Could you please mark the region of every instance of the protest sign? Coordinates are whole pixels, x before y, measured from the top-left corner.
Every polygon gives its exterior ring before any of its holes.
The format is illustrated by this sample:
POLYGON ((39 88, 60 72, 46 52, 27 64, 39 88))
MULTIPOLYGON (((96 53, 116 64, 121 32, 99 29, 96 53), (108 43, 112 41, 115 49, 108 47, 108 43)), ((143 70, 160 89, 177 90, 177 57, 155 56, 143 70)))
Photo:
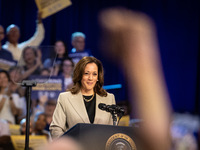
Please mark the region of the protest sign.
MULTIPOLYGON (((47 143, 47 139, 46 136, 36 135, 30 135, 29 138, 29 148, 34 149, 32 150, 39 148, 43 145, 47 143)), ((15 149, 16 150, 24 150, 25 146, 25 135, 11 135, 11 140, 15 149)))

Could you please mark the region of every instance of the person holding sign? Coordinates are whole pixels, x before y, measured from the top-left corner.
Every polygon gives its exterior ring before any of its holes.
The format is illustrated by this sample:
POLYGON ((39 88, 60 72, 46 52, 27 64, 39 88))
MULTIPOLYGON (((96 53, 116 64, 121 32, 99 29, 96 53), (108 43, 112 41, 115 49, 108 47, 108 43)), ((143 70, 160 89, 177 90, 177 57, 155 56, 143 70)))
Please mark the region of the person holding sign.
POLYGON ((105 111, 98 109, 99 103, 104 103, 108 105, 116 104, 114 95, 109 93, 105 91, 102 87, 104 83, 104 75, 102 63, 94 57, 84 57, 76 64, 73 75, 73 80, 74 86, 66 92, 61 93, 58 98, 57 104, 54 112, 52 121, 50 126, 50 130, 52 138, 56 138, 62 135, 69 129, 78 123, 104 124, 113 125, 112 115, 105 111))
POLYGON ((27 46, 39 46, 43 40, 45 35, 45 30, 42 21, 41 17, 41 13, 38 13, 38 17, 36 22, 37 24, 36 30, 34 35, 28 40, 21 43, 18 43, 18 41, 20 37, 20 30, 18 26, 14 24, 12 24, 8 26, 6 31, 8 40, 3 46, 3 48, 9 50, 12 54, 14 58, 14 60, 19 61, 22 53, 22 50, 27 46))

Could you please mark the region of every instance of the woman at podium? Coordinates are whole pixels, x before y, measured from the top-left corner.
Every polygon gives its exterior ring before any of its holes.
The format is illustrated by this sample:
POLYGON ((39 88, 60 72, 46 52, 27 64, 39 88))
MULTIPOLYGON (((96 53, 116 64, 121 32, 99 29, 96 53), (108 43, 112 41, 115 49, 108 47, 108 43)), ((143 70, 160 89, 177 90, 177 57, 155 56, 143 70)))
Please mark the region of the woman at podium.
POLYGON ((56 108, 54 112, 52 121, 50 126, 50 130, 52 138, 56 138, 62 135, 69 129, 78 123, 104 124, 108 125, 112 125, 113 123, 112 117, 111 113, 104 111, 100 110, 97 106, 101 103, 108 105, 116 104, 114 95, 107 92, 102 88, 104 83, 104 73, 102 64, 99 60, 94 57, 84 57, 76 64, 73 75, 73 80, 74 86, 66 92, 60 93, 57 102, 56 108))

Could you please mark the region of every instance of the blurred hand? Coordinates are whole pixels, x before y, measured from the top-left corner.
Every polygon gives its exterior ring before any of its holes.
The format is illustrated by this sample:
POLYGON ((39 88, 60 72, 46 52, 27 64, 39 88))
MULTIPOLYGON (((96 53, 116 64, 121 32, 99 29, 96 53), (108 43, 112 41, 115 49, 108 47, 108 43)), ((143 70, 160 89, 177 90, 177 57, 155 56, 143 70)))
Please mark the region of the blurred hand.
POLYGON ((155 29, 153 22, 149 17, 142 13, 136 12, 123 8, 112 8, 103 11, 100 15, 100 22, 103 30, 103 34, 102 43, 105 56, 107 56, 112 59, 113 59, 115 63, 119 63, 123 66, 127 79, 128 83, 130 87, 130 96, 135 98, 130 101, 134 104, 133 107, 137 113, 137 117, 145 121, 142 125, 141 135, 144 140, 145 145, 146 149, 156 150, 160 149, 165 150, 169 150, 170 144, 170 138, 169 134, 170 128, 170 114, 171 110, 169 96, 167 92, 162 70, 158 46, 156 34, 155 29))
POLYGON ((40 50, 38 48, 36 52, 37 52, 36 63, 36 65, 42 67, 42 54, 40 50))
POLYGON ((4 92, 5 95, 11 96, 12 92, 10 86, 11 86, 10 82, 4 92))
POLYGON ((42 65, 41 59, 37 57, 36 60, 36 65, 38 68, 41 64, 42 65))
POLYGON ((41 59, 42 59, 42 54, 40 49, 37 49, 36 53, 37 51, 37 57, 41 59))
POLYGON ((149 17, 142 13, 130 11, 130 10, 122 8, 117 8, 115 9, 107 9, 100 13, 99 18, 102 29, 103 36, 102 39, 102 44, 103 48, 102 49, 106 55, 105 56, 118 61, 116 62, 122 63, 119 60, 123 60, 122 61, 126 67, 127 59, 133 59, 133 61, 135 56, 137 61, 138 59, 138 53, 140 58, 144 53, 148 53, 147 57, 151 56, 152 51, 154 55, 155 54, 157 49, 153 50, 147 47, 154 47, 156 42, 155 41, 155 32, 153 23, 149 17), (143 44, 145 43, 146 45, 143 44))

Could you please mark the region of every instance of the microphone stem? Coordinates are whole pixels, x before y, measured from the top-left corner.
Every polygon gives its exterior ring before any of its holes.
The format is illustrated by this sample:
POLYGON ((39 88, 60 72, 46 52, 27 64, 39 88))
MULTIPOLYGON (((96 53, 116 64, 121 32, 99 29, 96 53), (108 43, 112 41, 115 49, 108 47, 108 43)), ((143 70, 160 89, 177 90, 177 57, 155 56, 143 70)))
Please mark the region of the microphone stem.
POLYGON ((117 126, 117 117, 114 113, 110 113, 112 114, 113 124, 115 126, 117 126))

